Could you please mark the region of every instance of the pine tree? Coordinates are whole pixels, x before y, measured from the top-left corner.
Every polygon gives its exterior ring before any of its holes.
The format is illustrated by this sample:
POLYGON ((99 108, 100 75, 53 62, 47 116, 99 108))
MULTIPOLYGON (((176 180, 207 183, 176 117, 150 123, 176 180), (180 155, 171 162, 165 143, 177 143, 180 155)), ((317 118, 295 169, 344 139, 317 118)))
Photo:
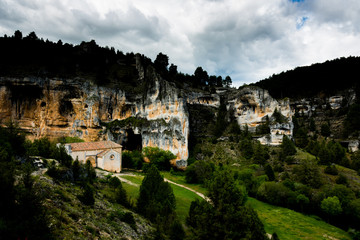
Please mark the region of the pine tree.
POLYGON ((145 177, 142 182, 139 195, 137 202, 137 208, 138 212, 154 222, 158 218, 164 218, 166 219, 175 213, 175 209, 176 205, 175 197, 172 189, 168 182, 164 182, 163 178, 160 174, 155 165, 151 165, 147 172, 145 177))
POLYGON ((190 238, 195 239, 266 239, 264 228, 255 211, 248 206, 244 205, 247 198, 245 187, 239 185, 235 180, 232 173, 228 170, 219 170, 214 175, 212 179, 208 184, 208 196, 210 200, 208 202, 204 200, 202 201, 197 200, 192 202, 190 208, 187 220, 187 224, 190 228, 191 232, 190 238))
POLYGON ((283 137, 283 141, 281 146, 282 152, 282 153, 285 157, 294 155, 296 153, 296 149, 294 144, 285 134, 283 137))

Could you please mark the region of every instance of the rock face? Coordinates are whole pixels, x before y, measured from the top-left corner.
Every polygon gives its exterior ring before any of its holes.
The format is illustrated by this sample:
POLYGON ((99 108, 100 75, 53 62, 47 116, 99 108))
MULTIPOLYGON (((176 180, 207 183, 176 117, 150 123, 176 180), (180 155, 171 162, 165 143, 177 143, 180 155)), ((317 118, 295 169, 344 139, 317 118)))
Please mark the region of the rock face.
POLYGON ((348 150, 351 152, 355 152, 359 150, 359 140, 353 140, 349 142, 348 146, 348 150))
POLYGON ((156 146, 174 153, 179 161, 179 166, 184 166, 188 157, 188 140, 189 128, 188 113, 186 107, 186 99, 180 98, 180 91, 173 85, 164 80, 151 68, 143 69, 138 58, 137 67, 140 81, 148 81, 146 91, 142 94, 129 97, 123 90, 104 87, 100 87, 87 81, 76 79, 46 79, 28 78, 20 79, 0 78, 0 118, 3 124, 8 121, 15 120, 21 128, 27 131, 32 139, 46 136, 53 138, 68 136, 77 136, 87 141, 104 140, 117 140, 112 132, 107 127, 110 122, 125 120, 131 117, 142 120, 142 126, 126 125, 117 130, 124 133, 130 128, 136 133, 141 134, 142 146, 156 146), (151 81, 142 79, 146 75, 151 81))
MULTIPOLYGON (((179 89, 174 84, 163 79, 152 66, 143 67, 140 54, 135 56, 136 64, 132 67, 136 68, 140 88, 136 91, 126 91, 121 88, 99 86, 83 79, 5 78, 0 76, 0 124, 4 124, 8 121, 16 121, 20 127, 29 133, 29 137, 34 139, 46 136, 50 138, 56 138, 66 136, 77 136, 87 141, 110 140, 126 145, 131 145, 135 138, 139 147, 159 147, 165 150, 169 150, 177 156, 173 164, 181 168, 185 168, 187 164, 190 129, 193 137, 212 137, 212 130, 220 110, 226 108, 227 112, 226 117, 228 122, 234 120, 243 128, 248 125, 250 131, 255 132, 259 125, 267 122, 271 131, 258 139, 262 144, 273 145, 280 145, 284 134, 292 138, 294 128, 292 118, 296 111, 302 114, 310 116, 314 115, 319 116, 323 109, 337 109, 344 104, 351 104, 354 100, 354 91, 349 91, 326 99, 322 98, 302 99, 291 102, 287 99, 279 100, 272 98, 266 90, 252 86, 245 87, 239 90, 235 89, 217 88, 215 94, 200 90, 179 89), (275 119, 275 110, 281 117, 281 122, 275 119)), ((359 147, 354 143, 354 149, 359 147)))
POLYGON ((278 123, 274 122, 270 124, 270 134, 259 139, 260 143, 270 145, 278 145, 282 143, 283 134, 292 138, 293 130, 292 118, 293 112, 290 106, 290 101, 286 99, 284 100, 278 101, 271 97, 267 91, 257 87, 245 87, 229 98, 227 109, 234 109, 234 116, 241 127, 248 126, 250 131, 254 132, 259 125, 265 123, 266 118, 270 119, 276 110, 284 116, 284 122, 278 123))

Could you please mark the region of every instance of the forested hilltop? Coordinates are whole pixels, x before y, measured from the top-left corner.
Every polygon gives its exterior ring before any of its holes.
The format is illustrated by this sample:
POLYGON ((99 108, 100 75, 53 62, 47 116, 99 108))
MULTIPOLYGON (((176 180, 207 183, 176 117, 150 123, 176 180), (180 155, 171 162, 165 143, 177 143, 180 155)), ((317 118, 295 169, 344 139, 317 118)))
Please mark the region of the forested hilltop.
MULTIPOLYGON (((138 73, 135 66, 135 53, 124 53, 111 47, 101 47, 93 40, 86 42, 82 42, 78 45, 64 43, 60 40, 57 42, 48 41, 38 37, 34 31, 25 36, 18 29, 13 36, 6 36, 0 37, 0 50, 2 57, 0 60, 0 71, 2 76, 17 77, 27 77, 31 76, 35 77, 48 78, 54 77, 63 78, 85 78, 94 82, 100 85, 110 85, 130 90, 142 83, 138 83, 138 73)), ((153 63, 147 56, 142 55, 142 63, 145 67, 151 65, 155 67, 156 71, 169 81, 176 83, 178 87, 185 87, 189 86, 193 88, 230 86, 232 82, 230 77, 214 76, 209 76, 207 72, 201 67, 197 67, 192 75, 182 73, 177 71, 177 66, 173 64, 169 64, 169 57, 163 53, 159 53, 153 63)))
POLYGON ((295 99, 300 98, 313 97, 320 93, 328 95, 328 96, 335 95, 338 91, 356 87, 357 92, 359 87, 359 75, 360 57, 350 57, 344 58, 345 57, 337 59, 331 60, 321 63, 314 64, 310 66, 298 67, 292 70, 286 71, 279 74, 275 74, 268 78, 260 81, 254 84, 255 85, 268 90, 271 95, 276 98, 284 98, 286 97, 295 99))

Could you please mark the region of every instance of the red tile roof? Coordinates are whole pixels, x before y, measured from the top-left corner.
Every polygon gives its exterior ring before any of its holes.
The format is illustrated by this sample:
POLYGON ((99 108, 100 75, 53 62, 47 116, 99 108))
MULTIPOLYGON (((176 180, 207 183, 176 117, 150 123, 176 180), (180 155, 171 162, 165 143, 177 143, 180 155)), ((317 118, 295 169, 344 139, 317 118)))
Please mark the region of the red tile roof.
POLYGON ((86 142, 72 143, 68 144, 71 146, 71 151, 84 151, 99 150, 114 149, 118 148, 122 148, 122 146, 121 145, 111 141, 101 141, 97 142, 86 142))

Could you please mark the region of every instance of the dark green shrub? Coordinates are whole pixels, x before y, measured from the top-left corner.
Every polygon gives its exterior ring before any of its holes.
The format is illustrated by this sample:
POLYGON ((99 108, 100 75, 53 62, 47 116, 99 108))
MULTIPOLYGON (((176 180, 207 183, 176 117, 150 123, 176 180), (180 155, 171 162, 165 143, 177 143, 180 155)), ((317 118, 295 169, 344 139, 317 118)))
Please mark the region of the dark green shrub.
POLYGON ((115 198, 116 202, 124 206, 129 206, 129 203, 127 198, 127 194, 126 190, 122 187, 121 181, 120 184, 116 187, 115 192, 115 198))
POLYGON ((85 184, 83 189, 83 193, 82 195, 78 197, 81 202, 86 205, 90 206, 94 205, 95 201, 94 194, 94 190, 92 186, 88 184, 85 184))
POLYGON ((119 178, 115 177, 110 177, 108 181, 109 181, 109 185, 113 188, 117 188, 120 184, 121 186, 121 180, 120 182, 119 178))
POLYGON ((170 161, 171 160, 175 159, 176 157, 174 154, 169 151, 166 151, 156 147, 144 147, 143 150, 144 157, 146 157, 150 162, 150 164, 154 164, 159 170, 170 170, 171 166, 170 161))
POLYGON ((195 162, 186 168, 185 173, 185 178, 186 182, 191 183, 203 183, 208 179, 210 179, 215 168, 214 164, 203 160, 200 160, 195 162))
POLYGON ((136 224, 133 214, 131 212, 127 212, 125 213, 121 216, 120 220, 129 224, 130 225, 135 225, 135 222, 136 224))
POLYGON ((268 177, 269 181, 274 181, 275 179, 275 175, 272 167, 270 166, 272 165, 267 164, 265 167, 265 173, 268 177))
POLYGON ((348 180, 345 175, 341 174, 340 173, 336 180, 336 182, 337 184, 348 185, 348 180))
POLYGON ((282 153, 284 156, 284 157, 288 156, 292 156, 292 155, 296 154, 296 149, 294 143, 285 135, 284 134, 282 143, 281 145, 282 153))
POLYGON ((331 166, 327 166, 324 170, 325 173, 332 175, 338 175, 338 171, 335 165, 329 165, 331 166))
POLYGON ((183 228, 181 223, 177 221, 173 221, 175 222, 171 225, 170 234, 170 240, 181 240, 185 238, 185 232, 183 228))

